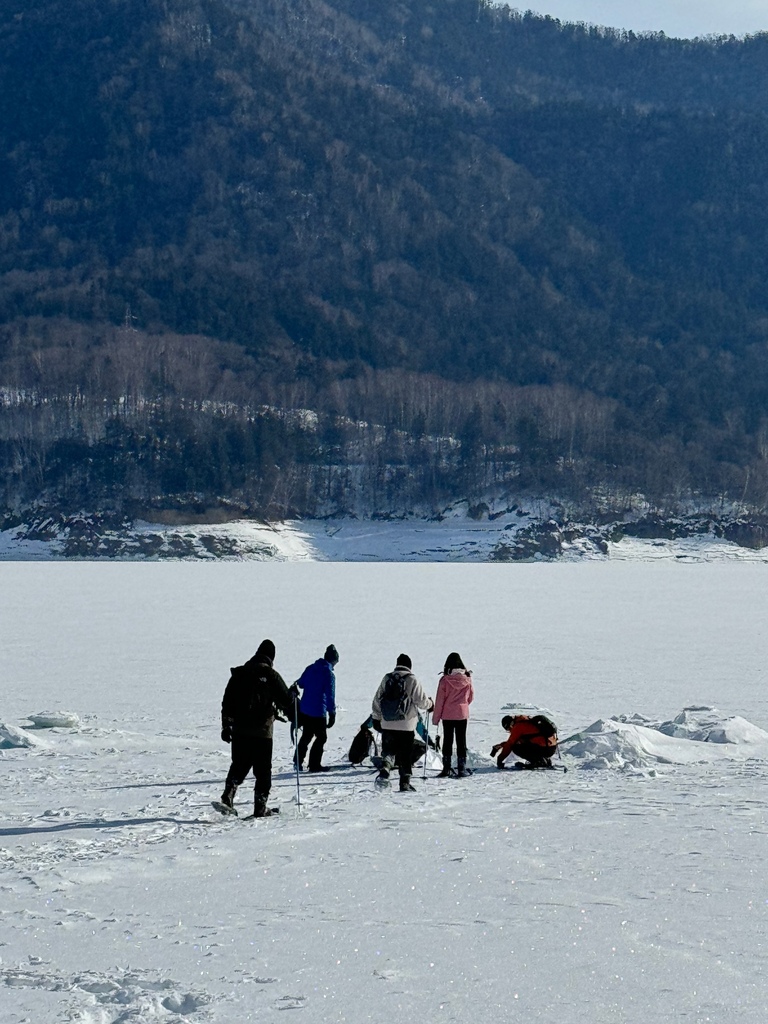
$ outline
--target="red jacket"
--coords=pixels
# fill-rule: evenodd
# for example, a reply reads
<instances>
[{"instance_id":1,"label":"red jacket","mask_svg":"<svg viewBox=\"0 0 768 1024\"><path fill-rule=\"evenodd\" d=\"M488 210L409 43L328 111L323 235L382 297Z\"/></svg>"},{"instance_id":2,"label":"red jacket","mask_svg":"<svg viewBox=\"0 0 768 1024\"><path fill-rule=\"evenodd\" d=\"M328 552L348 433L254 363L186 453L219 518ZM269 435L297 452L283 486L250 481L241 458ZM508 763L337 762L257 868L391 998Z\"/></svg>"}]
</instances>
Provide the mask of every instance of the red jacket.
<instances>
[{"instance_id":1,"label":"red jacket","mask_svg":"<svg viewBox=\"0 0 768 1024\"><path fill-rule=\"evenodd\" d=\"M538 753L539 748L543 757L551 757L556 751L558 743L557 735L547 737L543 736L538 726L533 722L529 716L520 715L513 718L508 738L503 745L499 754L499 759L503 762L510 753L519 751L519 756L526 757L525 748L535 747Z\"/></svg>"}]
</instances>

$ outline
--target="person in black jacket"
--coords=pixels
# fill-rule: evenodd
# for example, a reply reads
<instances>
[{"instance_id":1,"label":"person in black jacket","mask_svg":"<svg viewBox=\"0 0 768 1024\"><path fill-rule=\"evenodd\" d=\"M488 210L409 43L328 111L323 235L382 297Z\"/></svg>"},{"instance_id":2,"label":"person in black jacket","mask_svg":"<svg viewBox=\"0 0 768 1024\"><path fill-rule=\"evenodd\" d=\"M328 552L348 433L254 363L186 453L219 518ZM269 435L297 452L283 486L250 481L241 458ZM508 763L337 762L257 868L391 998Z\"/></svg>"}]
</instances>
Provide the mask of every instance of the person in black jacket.
<instances>
[{"instance_id":1,"label":"person in black jacket","mask_svg":"<svg viewBox=\"0 0 768 1024\"><path fill-rule=\"evenodd\" d=\"M273 667L276 645L270 640L264 640L253 657L246 664L232 668L222 701L222 741L232 744L231 763L220 802L233 811L236 791L252 769L255 778L254 797L254 817L268 816L271 812L266 806L272 782L273 723L280 714L293 715L294 697L282 678Z\"/></svg>"}]
</instances>

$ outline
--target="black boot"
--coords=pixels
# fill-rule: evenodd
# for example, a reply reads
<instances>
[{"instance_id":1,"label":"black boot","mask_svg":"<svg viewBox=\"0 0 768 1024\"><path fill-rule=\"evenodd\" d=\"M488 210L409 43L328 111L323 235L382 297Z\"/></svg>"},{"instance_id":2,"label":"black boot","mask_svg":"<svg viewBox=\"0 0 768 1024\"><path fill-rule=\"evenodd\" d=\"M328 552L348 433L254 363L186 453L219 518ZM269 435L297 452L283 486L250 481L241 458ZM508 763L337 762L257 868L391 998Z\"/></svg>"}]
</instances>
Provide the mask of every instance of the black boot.
<instances>
[{"instance_id":1,"label":"black boot","mask_svg":"<svg viewBox=\"0 0 768 1024\"><path fill-rule=\"evenodd\" d=\"M401 776L400 781L400 787L399 785L400 792L415 792L415 788L411 784L410 780L410 776Z\"/></svg>"},{"instance_id":2,"label":"black boot","mask_svg":"<svg viewBox=\"0 0 768 1024\"><path fill-rule=\"evenodd\" d=\"M237 791L237 787L233 785L225 783L225 789L221 797L221 803L233 810L234 807L234 799Z\"/></svg>"},{"instance_id":3,"label":"black boot","mask_svg":"<svg viewBox=\"0 0 768 1024\"><path fill-rule=\"evenodd\" d=\"M458 759L457 775L459 778L463 778L470 774L471 774L471 770L467 769L466 764L466 760L467 759L463 758Z\"/></svg>"},{"instance_id":4,"label":"black boot","mask_svg":"<svg viewBox=\"0 0 768 1024\"><path fill-rule=\"evenodd\" d=\"M442 769L440 773L439 772L437 778L445 778L451 776L451 758L444 755L442 762Z\"/></svg>"},{"instance_id":5,"label":"black boot","mask_svg":"<svg viewBox=\"0 0 768 1024\"><path fill-rule=\"evenodd\" d=\"M271 816L272 812L267 807L268 794L255 793L254 798L254 818L258 818L267 816Z\"/></svg>"}]
</instances>

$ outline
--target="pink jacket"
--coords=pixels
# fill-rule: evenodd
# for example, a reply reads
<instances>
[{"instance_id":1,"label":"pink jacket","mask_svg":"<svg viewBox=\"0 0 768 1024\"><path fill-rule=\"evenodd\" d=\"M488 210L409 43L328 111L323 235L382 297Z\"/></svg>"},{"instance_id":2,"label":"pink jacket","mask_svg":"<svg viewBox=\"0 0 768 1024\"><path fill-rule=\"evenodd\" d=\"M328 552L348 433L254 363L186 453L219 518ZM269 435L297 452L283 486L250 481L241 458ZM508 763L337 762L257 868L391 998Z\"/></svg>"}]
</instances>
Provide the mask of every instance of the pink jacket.
<instances>
[{"instance_id":1,"label":"pink jacket","mask_svg":"<svg viewBox=\"0 0 768 1024\"><path fill-rule=\"evenodd\" d=\"M442 720L461 720L469 718L469 706L474 698L474 691L470 672L457 669L450 674L441 676L438 685L433 713L433 721L436 725Z\"/></svg>"}]
</instances>

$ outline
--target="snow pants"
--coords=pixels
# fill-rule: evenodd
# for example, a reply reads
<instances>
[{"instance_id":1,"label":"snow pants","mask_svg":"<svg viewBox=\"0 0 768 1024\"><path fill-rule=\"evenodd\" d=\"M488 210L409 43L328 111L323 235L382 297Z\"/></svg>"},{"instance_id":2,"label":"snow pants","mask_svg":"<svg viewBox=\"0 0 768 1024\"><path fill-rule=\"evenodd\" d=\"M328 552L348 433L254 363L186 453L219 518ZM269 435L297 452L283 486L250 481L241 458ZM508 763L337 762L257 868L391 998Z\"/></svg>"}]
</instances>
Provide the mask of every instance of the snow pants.
<instances>
[{"instance_id":1,"label":"snow pants","mask_svg":"<svg viewBox=\"0 0 768 1024\"><path fill-rule=\"evenodd\" d=\"M308 766L310 770L316 770L321 766L321 762L327 737L327 725L325 716L317 717L299 712L299 723L302 728L302 733L298 745L298 755L299 765L302 765L309 748L309 761Z\"/></svg>"},{"instance_id":2,"label":"snow pants","mask_svg":"<svg viewBox=\"0 0 768 1024\"><path fill-rule=\"evenodd\" d=\"M405 731L382 728L382 756L385 763L389 765L396 765L398 769L401 780L410 778L412 772L414 735L414 731Z\"/></svg>"},{"instance_id":3,"label":"snow pants","mask_svg":"<svg viewBox=\"0 0 768 1024\"><path fill-rule=\"evenodd\" d=\"M557 748L537 744L525 737L514 742L510 740L506 741L500 751L498 760L503 763L511 752L518 758L533 764L547 762L555 753Z\"/></svg>"},{"instance_id":4,"label":"snow pants","mask_svg":"<svg viewBox=\"0 0 768 1024\"><path fill-rule=\"evenodd\" d=\"M237 789L245 780L248 774L252 769L255 781L254 792L255 803L265 803L271 790L272 776L272 760L273 742L272 738L252 737L239 737L237 735L232 738L231 751L232 760L225 784L225 789Z\"/></svg>"}]
</instances>

